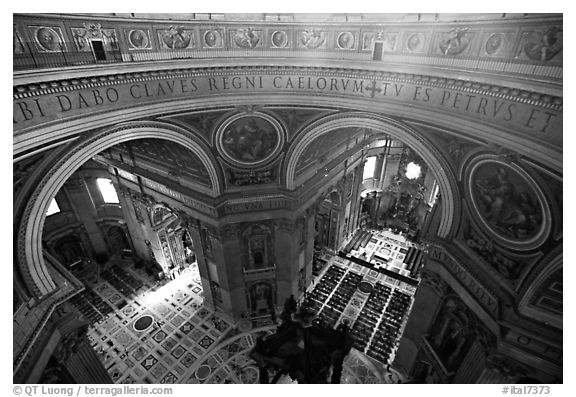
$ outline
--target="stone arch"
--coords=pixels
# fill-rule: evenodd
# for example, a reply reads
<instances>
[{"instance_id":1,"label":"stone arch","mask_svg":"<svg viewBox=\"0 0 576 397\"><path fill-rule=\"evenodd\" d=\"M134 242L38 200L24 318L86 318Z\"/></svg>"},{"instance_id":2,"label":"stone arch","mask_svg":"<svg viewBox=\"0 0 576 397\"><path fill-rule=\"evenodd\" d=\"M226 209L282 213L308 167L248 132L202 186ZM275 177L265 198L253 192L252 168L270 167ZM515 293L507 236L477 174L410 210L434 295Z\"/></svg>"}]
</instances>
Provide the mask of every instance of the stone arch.
<instances>
[{"instance_id":1,"label":"stone arch","mask_svg":"<svg viewBox=\"0 0 576 397\"><path fill-rule=\"evenodd\" d=\"M533 305L534 300L552 276L556 274L561 274L563 271L563 251L560 249L556 249L548 256L552 259L548 261L543 259L544 267L539 267L537 275L527 282L520 296L520 301L518 305L518 310L521 315L533 318L543 322L548 323L558 328L562 329L562 316L556 315L543 310Z\"/></svg>"},{"instance_id":2,"label":"stone arch","mask_svg":"<svg viewBox=\"0 0 576 397\"><path fill-rule=\"evenodd\" d=\"M295 177L296 165L300 156L313 140L335 129L359 127L368 129L391 136L400 140L416 151L427 164L437 178L443 200L440 201L443 216L437 232L438 237L444 238L449 234L458 216L457 212L459 208L457 204L459 199L456 178L448 162L439 150L418 131L412 127L387 117L363 112L351 112L327 116L306 127L299 135L287 154L283 172L286 186L290 190L295 190Z\"/></svg>"},{"instance_id":3,"label":"stone arch","mask_svg":"<svg viewBox=\"0 0 576 397\"><path fill-rule=\"evenodd\" d=\"M215 197L221 194L222 190L221 176L217 172L216 161L206 145L200 139L184 129L160 122L133 122L99 131L75 142L63 154L61 159L48 170L32 194L26 206L18 229L17 252L20 271L28 289L33 296L40 298L57 288L44 262L41 238L45 219L45 214L51 199L55 196L66 180L83 164L89 159L103 150L123 142L138 139L152 138L169 140L185 147L198 156L207 170L211 181L212 187L211 195Z\"/></svg>"}]
</instances>

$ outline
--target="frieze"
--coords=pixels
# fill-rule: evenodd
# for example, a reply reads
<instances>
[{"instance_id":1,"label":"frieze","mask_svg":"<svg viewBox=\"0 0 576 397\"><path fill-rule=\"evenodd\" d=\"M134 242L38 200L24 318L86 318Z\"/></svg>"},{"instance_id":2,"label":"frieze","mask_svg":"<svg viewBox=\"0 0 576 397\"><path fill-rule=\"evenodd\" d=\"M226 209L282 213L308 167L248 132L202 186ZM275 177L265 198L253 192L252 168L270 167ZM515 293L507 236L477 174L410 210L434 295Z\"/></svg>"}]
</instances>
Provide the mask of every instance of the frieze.
<instances>
[{"instance_id":1,"label":"frieze","mask_svg":"<svg viewBox=\"0 0 576 397\"><path fill-rule=\"evenodd\" d=\"M169 78L174 80L180 85L184 84L183 92L197 91L197 84L189 83L185 84L178 80L190 77L225 76L230 75L255 77L245 81L244 87L232 86L232 81L219 80L220 84L214 79L208 80L208 84L212 83L212 90L224 90L248 88L264 88L264 75L269 75L276 71L281 75L296 76L304 74L317 77L328 75L332 78L348 78L349 81L336 81L333 85L331 80L327 81L325 89L333 91L359 91L369 93L374 97L368 83L365 90L363 80L362 84L351 79L362 79L362 73L322 68L309 68L303 69L294 67L268 68L259 67L248 70L244 68L228 68L224 67L208 70L188 69L166 70L120 74L64 80L15 86L13 99L21 99L33 96L39 96L74 90L79 90L131 83L141 83ZM550 95L502 86L465 80L453 79L433 76L394 72L378 72L370 71L370 79L384 79L390 82L402 83L449 89L455 89L472 93L509 100L558 111L562 110L563 98ZM284 86L296 88L309 89L313 88L313 81L301 80L284 81ZM162 87L163 92L175 93L175 88L181 88L167 83L166 88ZM277 85L282 81L276 79L276 84L265 88L283 88ZM149 89L146 96L152 96L155 92ZM423 95L424 91L417 94Z\"/></svg>"},{"instance_id":2,"label":"frieze","mask_svg":"<svg viewBox=\"0 0 576 397\"><path fill-rule=\"evenodd\" d=\"M251 72L236 70L232 76L223 76L223 70L213 72L208 76L205 71L193 73L179 73L169 78L158 78L161 74L145 74L113 80L98 81L93 84L79 84L48 90L35 86L35 91L16 93L13 108L14 131L41 123L92 114L96 111L114 110L121 106L137 103L142 104L178 98L184 99L201 95L221 95L228 92L263 92L320 94L390 101L418 106L436 111L443 111L473 117L480 121L493 123L531 134L552 144L560 144L562 140L562 120L561 105L551 97L502 87L497 88L477 83L435 78L429 78L417 81L413 75L388 74L374 75L368 80L351 73L330 72L326 77L313 70L309 73L299 75L296 70L281 70L276 71L282 74Z\"/></svg>"},{"instance_id":3,"label":"frieze","mask_svg":"<svg viewBox=\"0 0 576 397\"><path fill-rule=\"evenodd\" d=\"M421 277L422 285L426 285L436 292L437 295L441 297L445 295L448 290L448 284L438 275L436 273L429 270L424 267L421 272Z\"/></svg>"},{"instance_id":4,"label":"frieze","mask_svg":"<svg viewBox=\"0 0 576 397\"><path fill-rule=\"evenodd\" d=\"M253 199L229 200L225 202L222 206L218 208L219 215L226 215L247 212L266 210L285 209L291 209L294 203L291 199L281 196L274 196L270 197L258 197Z\"/></svg>"},{"instance_id":5,"label":"frieze","mask_svg":"<svg viewBox=\"0 0 576 397\"><path fill-rule=\"evenodd\" d=\"M518 261L511 259L505 255L496 247L492 240L485 237L480 233L476 231L469 225L464 235L466 245L475 253L505 278L509 280L514 281L518 279L524 267L524 264Z\"/></svg>"},{"instance_id":6,"label":"frieze","mask_svg":"<svg viewBox=\"0 0 576 397\"><path fill-rule=\"evenodd\" d=\"M185 204L186 206L211 215L215 215L216 212L213 207L205 204L198 200L193 199L180 193L168 188L165 186L158 183L142 177L142 183L146 186L160 193L164 194L173 198Z\"/></svg>"},{"instance_id":7,"label":"frieze","mask_svg":"<svg viewBox=\"0 0 576 397\"><path fill-rule=\"evenodd\" d=\"M272 169L253 171L254 170L246 171L237 171L230 169L227 170L228 174L228 181L231 185L238 186L243 186L263 184L268 184L273 183L276 177L276 168L270 168Z\"/></svg>"},{"instance_id":8,"label":"frieze","mask_svg":"<svg viewBox=\"0 0 576 397\"><path fill-rule=\"evenodd\" d=\"M498 301L495 294L478 281L471 273L470 270L453 258L442 248L430 245L428 257L442 264L478 301L485 309L495 317L498 315Z\"/></svg>"}]
</instances>

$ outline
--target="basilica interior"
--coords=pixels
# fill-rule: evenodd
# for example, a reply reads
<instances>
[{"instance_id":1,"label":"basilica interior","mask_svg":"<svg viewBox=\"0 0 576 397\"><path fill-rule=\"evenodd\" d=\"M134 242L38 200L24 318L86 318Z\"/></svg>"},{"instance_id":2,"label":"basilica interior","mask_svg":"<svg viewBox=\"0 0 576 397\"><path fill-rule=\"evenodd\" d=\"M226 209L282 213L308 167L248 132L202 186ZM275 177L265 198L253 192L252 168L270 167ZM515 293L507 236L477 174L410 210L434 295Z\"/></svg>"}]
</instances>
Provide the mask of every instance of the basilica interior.
<instances>
[{"instance_id":1,"label":"basilica interior","mask_svg":"<svg viewBox=\"0 0 576 397\"><path fill-rule=\"evenodd\" d=\"M462 384L563 383L563 152L562 14L118 14L13 14L13 383L152 384L346 383L351 384Z\"/></svg>"}]
</instances>

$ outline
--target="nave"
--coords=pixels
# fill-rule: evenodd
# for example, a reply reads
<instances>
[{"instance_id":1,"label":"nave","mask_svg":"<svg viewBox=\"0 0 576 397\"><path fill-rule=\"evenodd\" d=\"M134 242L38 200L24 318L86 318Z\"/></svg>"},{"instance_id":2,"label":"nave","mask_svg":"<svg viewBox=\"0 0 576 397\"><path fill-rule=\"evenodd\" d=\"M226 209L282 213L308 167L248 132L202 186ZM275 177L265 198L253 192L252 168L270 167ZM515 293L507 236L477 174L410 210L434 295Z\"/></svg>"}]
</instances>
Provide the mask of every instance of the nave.
<instances>
[{"instance_id":1,"label":"nave","mask_svg":"<svg viewBox=\"0 0 576 397\"><path fill-rule=\"evenodd\" d=\"M115 258L100 269L87 267L74 270L75 275L86 283L87 289L71 301L90 322L88 336L92 347L115 383L258 383L258 369L249 354L258 337L274 334L277 325L270 319L241 320L233 325L226 317L203 306L203 294L197 265L193 264L172 280L156 281L141 268L136 268L130 259ZM346 383L398 383L402 376L385 364L395 341L382 337L382 331L388 332L393 314L393 297L381 316L380 324L370 343L363 347L358 344L345 359L341 382ZM323 301L321 317L327 325L335 325L344 320L354 323L353 332L361 338L363 330L361 326L373 308L365 299L373 295L361 293L365 301L359 301L353 293L351 303L343 316L332 323L327 313L337 313L332 304L341 300L341 292L350 286L339 282L330 298ZM325 291L327 276L331 277L333 267L343 269L344 259L326 253L327 264L312 284L310 291L301 297L317 297L316 288L321 286ZM350 268L342 274L348 273L350 277L362 278L363 269L350 262ZM370 271L364 275L366 279L385 282L383 278L371 276ZM284 376L277 383L293 383L289 376Z\"/></svg>"}]
</instances>

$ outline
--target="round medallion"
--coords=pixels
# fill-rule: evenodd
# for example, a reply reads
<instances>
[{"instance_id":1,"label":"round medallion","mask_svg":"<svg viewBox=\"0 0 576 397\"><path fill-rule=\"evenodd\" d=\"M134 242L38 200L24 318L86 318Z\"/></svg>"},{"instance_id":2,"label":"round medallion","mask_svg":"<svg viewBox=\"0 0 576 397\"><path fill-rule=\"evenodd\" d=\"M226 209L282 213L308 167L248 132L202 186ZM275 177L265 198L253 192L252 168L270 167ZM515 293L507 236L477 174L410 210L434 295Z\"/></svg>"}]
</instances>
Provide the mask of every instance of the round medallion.
<instances>
[{"instance_id":1,"label":"round medallion","mask_svg":"<svg viewBox=\"0 0 576 397\"><path fill-rule=\"evenodd\" d=\"M532 178L516 164L503 162L488 154L470 166L468 173L468 193L471 198L471 202L483 227L501 243L515 249L531 249L542 243L547 237L551 228L550 220L551 216L543 193Z\"/></svg>"},{"instance_id":2,"label":"round medallion","mask_svg":"<svg viewBox=\"0 0 576 397\"><path fill-rule=\"evenodd\" d=\"M411 35L408 39L407 43L407 47L410 51L415 52L420 51L422 48L424 44L424 38L423 34L419 33L416 33Z\"/></svg>"},{"instance_id":3,"label":"round medallion","mask_svg":"<svg viewBox=\"0 0 576 397\"><path fill-rule=\"evenodd\" d=\"M245 384L253 384L257 383L259 377L259 373L257 368L253 366L248 366L243 368L240 377L244 385Z\"/></svg>"},{"instance_id":4,"label":"round medallion","mask_svg":"<svg viewBox=\"0 0 576 397\"><path fill-rule=\"evenodd\" d=\"M354 45L354 35L350 32L343 32L338 36L337 43L339 48L342 49L352 49Z\"/></svg>"},{"instance_id":5,"label":"round medallion","mask_svg":"<svg viewBox=\"0 0 576 397\"><path fill-rule=\"evenodd\" d=\"M204 41L206 45L207 46L212 48L213 47L220 47L222 41L220 32L216 30L209 30L204 33Z\"/></svg>"},{"instance_id":6,"label":"round medallion","mask_svg":"<svg viewBox=\"0 0 576 397\"><path fill-rule=\"evenodd\" d=\"M503 34L498 33L496 34L492 34L488 39L485 45L485 50L488 55L492 55L496 53L500 47L503 41Z\"/></svg>"},{"instance_id":7,"label":"round medallion","mask_svg":"<svg viewBox=\"0 0 576 397\"><path fill-rule=\"evenodd\" d=\"M273 46L278 48L282 48L286 47L288 43L288 39L287 35L285 31L276 31L272 34L271 39Z\"/></svg>"},{"instance_id":8,"label":"round medallion","mask_svg":"<svg viewBox=\"0 0 576 397\"><path fill-rule=\"evenodd\" d=\"M199 380L203 380L207 378L210 375L211 371L211 367L207 365L201 365L196 371L196 376Z\"/></svg>"},{"instance_id":9,"label":"round medallion","mask_svg":"<svg viewBox=\"0 0 576 397\"><path fill-rule=\"evenodd\" d=\"M154 318L150 315L145 315L140 317L134 322L133 326L134 330L135 330L139 332L143 331L149 328L153 323L154 322Z\"/></svg>"},{"instance_id":10,"label":"round medallion","mask_svg":"<svg viewBox=\"0 0 576 397\"><path fill-rule=\"evenodd\" d=\"M60 44L60 38L58 34L54 29L46 27L38 29L36 35L38 43L45 49L49 51L56 51L61 49Z\"/></svg>"},{"instance_id":11,"label":"round medallion","mask_svg":"<svg viewBox=\"0 0 576 397\"><path fill-rule=\"evenodd\" d=\"M129 40L132 46L136 48L146 48L148 45L148 37L146 33L142 30L131 30L128 36L129 36Z\"/></svg>"},{"instance_id":12,"label":"round medallion","mask_svg":"<svg viewBox=\"0 0 576 397\"><path fill-rule=\"evenodd\" d=\"M226 161L238 166L253 168L267 163L274 158L281 148L284 142L281 125L272 117L262 113L253 113L249 114L240 114L232 117L224 122L220 127L216 135L216 142L218 150Z\"/></svg>"}]
</instances>

